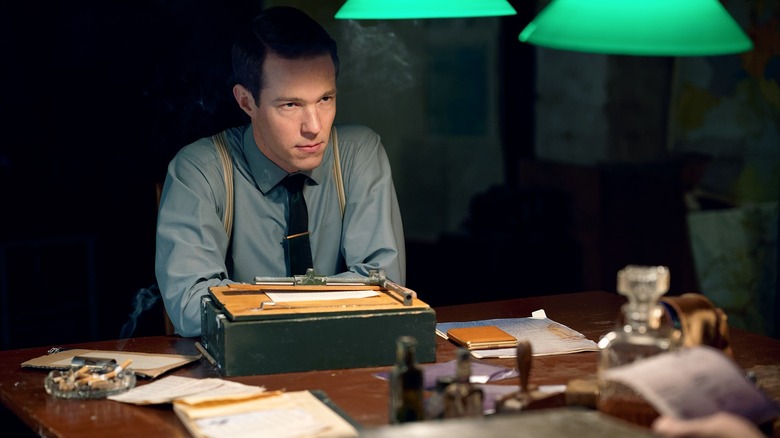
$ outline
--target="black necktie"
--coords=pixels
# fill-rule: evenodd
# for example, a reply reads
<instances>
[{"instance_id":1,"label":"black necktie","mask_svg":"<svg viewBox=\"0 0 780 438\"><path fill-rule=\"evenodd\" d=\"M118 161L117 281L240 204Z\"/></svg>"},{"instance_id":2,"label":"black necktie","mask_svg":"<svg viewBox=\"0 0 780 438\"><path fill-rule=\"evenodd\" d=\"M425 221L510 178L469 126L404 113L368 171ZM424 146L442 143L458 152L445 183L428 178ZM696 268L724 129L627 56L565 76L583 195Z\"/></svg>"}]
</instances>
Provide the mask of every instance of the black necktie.
<instances>
[{"instance_id":1,"label":"black necktie","mask_svg":"<svg viewBox=\"0 0 780 438\"><path fill-rule=\"evenodd\" d=\"M286 251L290 275L301 275L305 274L307 269L313 267L308 228L308 211L302 191L303 185L308 177L303 174L295 174L286 176L281 182L287 190L289 194L288 198L289 208L288 230L286 240Z\"/></svg>"}]
</instances>

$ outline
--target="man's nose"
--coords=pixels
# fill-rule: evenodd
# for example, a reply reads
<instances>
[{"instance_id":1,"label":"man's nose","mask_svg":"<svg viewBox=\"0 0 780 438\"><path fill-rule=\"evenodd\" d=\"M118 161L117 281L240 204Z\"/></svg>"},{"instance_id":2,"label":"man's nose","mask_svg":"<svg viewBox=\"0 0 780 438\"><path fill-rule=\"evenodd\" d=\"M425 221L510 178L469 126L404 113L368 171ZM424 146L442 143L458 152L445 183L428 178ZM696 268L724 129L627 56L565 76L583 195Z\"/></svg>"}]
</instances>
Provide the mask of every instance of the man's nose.
<instances>
[{"instance_id":1,"label":"man's nose","mask_svg":"<svg viewBox=\"0 0 780 438\"><path fill-rule=\"evenodd\" d=\"M305 109L303 113L303 118L301 128L304 133L319 133L322 127L320 116L319 112L316 107L311 107Z\"/></svg>"}]
</instances>

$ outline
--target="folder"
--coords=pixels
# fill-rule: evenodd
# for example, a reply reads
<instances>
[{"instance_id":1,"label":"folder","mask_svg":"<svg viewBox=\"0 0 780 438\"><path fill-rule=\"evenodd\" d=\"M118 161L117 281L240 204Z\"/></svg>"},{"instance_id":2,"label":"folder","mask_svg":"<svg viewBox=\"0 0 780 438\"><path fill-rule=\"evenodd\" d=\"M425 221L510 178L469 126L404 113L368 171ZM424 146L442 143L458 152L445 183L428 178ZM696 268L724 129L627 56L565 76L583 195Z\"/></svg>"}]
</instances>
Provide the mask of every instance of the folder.
<instances>
[{"instance_id":1,"label":"folder","mask_svg":"<svg viewBox=\"0 0 780 438\"><path fill-rule=\"evenodd\" d=\"M517 345L517 339L513 336L496 326L490 325L486 326L479 326L471 327L453 328L447 331L447 337L457 344L471 350L484 349L510 348Z\"/></svg>"}]
</instances>

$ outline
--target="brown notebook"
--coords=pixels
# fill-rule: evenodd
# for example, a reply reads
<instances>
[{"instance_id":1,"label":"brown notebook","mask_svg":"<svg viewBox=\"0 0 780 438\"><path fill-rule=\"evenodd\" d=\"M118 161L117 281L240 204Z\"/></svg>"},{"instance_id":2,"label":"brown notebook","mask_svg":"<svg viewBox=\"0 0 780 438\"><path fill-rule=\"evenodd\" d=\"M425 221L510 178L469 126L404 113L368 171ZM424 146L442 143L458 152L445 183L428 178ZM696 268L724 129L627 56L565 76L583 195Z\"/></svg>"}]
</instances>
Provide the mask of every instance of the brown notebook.
<instances>
[{"instance_id":1,"label":"brown notebook","mask_svg":"<svg viewBox=\"0 0 780 438\"><path fill-rule=\"evenodd\" d=\"M481 349L491 349L515 347L517 344L517 339L513 336L496 326L489 325L487 326L453 328L447 331L447 337L454 342L470 350Z\"/></svg>"}]
</instances>

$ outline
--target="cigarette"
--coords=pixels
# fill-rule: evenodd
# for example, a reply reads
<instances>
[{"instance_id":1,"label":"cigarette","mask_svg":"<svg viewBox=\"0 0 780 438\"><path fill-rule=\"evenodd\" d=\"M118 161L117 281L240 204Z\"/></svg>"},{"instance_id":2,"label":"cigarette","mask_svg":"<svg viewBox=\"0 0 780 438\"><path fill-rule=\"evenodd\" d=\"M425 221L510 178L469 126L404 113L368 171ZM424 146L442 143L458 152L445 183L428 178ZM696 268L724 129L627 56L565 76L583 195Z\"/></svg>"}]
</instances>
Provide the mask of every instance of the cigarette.
<instances>
[{"instance_id":1,"label":"cigarette","mask_svg":"<svg viewBox=\"0 0 780 438\"><path fill-rule=\"evenodd\" d=\"M101 380L105 380L110 379L116 377L118 373L125 369L132 363L132 359L128 359L120 365L114 368L112 371L101 376Z\"/></svg>"},{"instance_id":2,"label":"cigarette","mask_svg":"<svg viewBox=\"0 0 780 438\"><path fill-rule=\"evenodd\" d=\"M111 371L105 374L94 374L85 378L79 381L88 384L86 385L93 386L96 382L106 381L115 378L120 372L128 367L132 362L131 358L126 360L126 361L116 367Z\"/></svg>"},{"instance_id":3,"label":"cigarette","mask_svg":"<svg viewBox=\"0 0 780 438\"><path fill-rule=\"evenodd\" d=\"M95 380L97 375L95 374L91 374L93 375L88 375L75 380L74 384L77 386L83 385L85 384L89 384L89 382Z\"/></svg>"}]
</instances>

